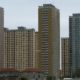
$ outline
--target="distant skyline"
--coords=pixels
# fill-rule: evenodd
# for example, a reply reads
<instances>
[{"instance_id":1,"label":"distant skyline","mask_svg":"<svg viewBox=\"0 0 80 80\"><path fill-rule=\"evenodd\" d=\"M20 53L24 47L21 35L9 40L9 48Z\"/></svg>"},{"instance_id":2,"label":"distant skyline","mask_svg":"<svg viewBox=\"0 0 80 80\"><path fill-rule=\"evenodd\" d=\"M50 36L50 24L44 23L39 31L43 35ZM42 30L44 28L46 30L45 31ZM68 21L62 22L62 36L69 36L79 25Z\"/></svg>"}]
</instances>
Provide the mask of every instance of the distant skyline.
<instances>
[{"instance_id":1,"label":"distant skyline","mask_svg":"<svg viewBox=\"0 0 80 80\"><path fill-rule=\"evenodd\" d=\"M68 27L69 22L68 24L69 16L70 16L74 13L80 13L80 0L0 0L0 7L3 7L5 12L4 17L5 22L4 23L5 27L12 29L14 29L18 27L19 26L25 26L27 28L35 28L37 31L38 25L38 6L40 6L44 4L52 4L58 8L59 10L60 8L60 20L61 36L63 37L67 37L69 32L68 29L69 25Z\"/></svg>"}]
</instances>

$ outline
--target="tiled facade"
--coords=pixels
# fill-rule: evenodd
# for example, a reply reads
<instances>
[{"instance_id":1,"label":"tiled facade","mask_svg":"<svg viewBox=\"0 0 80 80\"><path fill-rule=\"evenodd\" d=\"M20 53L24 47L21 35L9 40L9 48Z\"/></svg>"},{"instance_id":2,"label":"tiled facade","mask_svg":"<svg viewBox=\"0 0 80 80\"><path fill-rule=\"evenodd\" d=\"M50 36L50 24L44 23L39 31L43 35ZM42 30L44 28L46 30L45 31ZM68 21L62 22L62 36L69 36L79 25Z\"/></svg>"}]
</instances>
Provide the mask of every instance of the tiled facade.
<instances>
[{"instance_id":1,"label":"tiled facade","mask_svg":"<svg viewBox=\"0 0 80 80\"><path fill-rule=\"evenodd\" d=\"M35 46L35 30L33 29L27 29L23 27L18 27L18 29L16 30L11 30L5 29L4 32L4 41L5 39L4 43L5 41L4 48L5 53L4 51L5 54L4 57L5 55L5 63L4 64L6 68L14 68L18 70L24 70L26 68L31 67L33 67L31 68L36 67L36 59L35 55L36 57Z\"/></svg>"},{"instance_id":2,"label":"tiled facade","mask_svg":"<svg viewBox=\"0 0 80 80\"><path fill-rule=\"evenodd\" d=\"M60 49L59 51L60 47L60 41L59 43L60 39L60 32L59 17L59 10L54 6L50 4L43 4L43 6L40 6L38 9L38 18L39 16L38 21L39 19L38 23L39 21L38 27L39 25L38 29L39 33L39 39L38 37L39 41L39 55L40 53L39 58L39 67L49 76L54 76L56 78L60 75L58 73L60 66L60 61L59 63L60 59L59 61L60 57L60 51L59 53Z\"/></svg>"},{"instance_id":3,"label":"tiled facade","mask_svg":"<svg viewBox=\"0 0 80 80\"><path fill-rule=\"evenodd\" d=\"M36 52L36 68L38 68L39 60L39 52L38 45L39 47L38 39L39 35L38 37L38 32L35 32L35 40Z\"/></svg>"},{"instance_id":4,"label":"tiled facade","mask_svg":"<svg viewBox=\"0 0 80 80\"><path fill-rule=\"evenodd\" d=\"M67 38L62 38L61 41L61 56L62 54L61 59L62 59L61 64L62 62L61 66L62 64L61 73L61 77L65 78L66 77L70 77L70 68L69 64L70 66L69 61L70 56L69 53L69 38L65 37Z\"/></svg>"}]
</instances>

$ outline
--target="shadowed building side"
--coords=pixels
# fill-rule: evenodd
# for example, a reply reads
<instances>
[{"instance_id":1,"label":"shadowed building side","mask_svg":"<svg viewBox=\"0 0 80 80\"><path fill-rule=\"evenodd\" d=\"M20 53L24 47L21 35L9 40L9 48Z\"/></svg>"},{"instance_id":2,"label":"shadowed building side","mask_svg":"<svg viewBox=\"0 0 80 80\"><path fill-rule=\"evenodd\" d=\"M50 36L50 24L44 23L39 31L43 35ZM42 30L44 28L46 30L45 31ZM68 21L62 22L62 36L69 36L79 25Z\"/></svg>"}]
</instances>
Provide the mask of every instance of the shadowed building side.
<instances>
[{"instance_id":1,"label":"shadowed building side","mask_svg":"<svg viewBox=\"0 0 80 80\"><path fill-rule=\"evenodd\" d=\"M4 66L4 9L0 7L0 67L3 68Z\"/></svg>"},{"instance_id":2,"label":"shadowed building side","mask_svg":"<svg viewBox=\"0 0 80 80\"><path fill-rule=\"evenodd\" d=\"M77 14L73 14L73 15L69 17L69 30L70 44L70 55L71 61L70 59L71 65L71 76L76 77L80 77L80 13L75 13Z\"/></svg>"},{"instance_id":3,"label":"shadowed building side","mask_svg":"<svg viewBox=\"0 0 80 80\"><path fill-rule=\"evenodd\" d=\"M61 51L62 57L61 55L62 59L62 63L61 76L63 78L70 77L70 65L69 58L70 60L69 47L69 38L65 37L67 38L62 38L61 41Z\"/></svg>"}]
</instances>

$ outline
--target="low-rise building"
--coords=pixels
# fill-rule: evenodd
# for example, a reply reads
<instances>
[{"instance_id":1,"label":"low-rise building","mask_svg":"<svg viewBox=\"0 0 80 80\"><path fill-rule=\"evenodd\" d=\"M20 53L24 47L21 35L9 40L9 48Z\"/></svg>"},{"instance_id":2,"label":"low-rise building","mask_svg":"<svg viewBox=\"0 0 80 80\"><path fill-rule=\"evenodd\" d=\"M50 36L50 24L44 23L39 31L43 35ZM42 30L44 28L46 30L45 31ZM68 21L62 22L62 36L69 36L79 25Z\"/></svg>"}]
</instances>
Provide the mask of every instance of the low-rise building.
<instances>
[{"instance_id":1,"label":"low-rise building","mask_svg":"<svg viewBox=\"0 0 80 80\"><path fill-rule=\"evenodd\" d=\"M29 68L27 69L26 69L23 71L21 76L28 79L29 80L46 80L46 76L45 76L44 72L43 72L39 69L33 68Z\"/></svg>"},{"instance_id":2,"label":"low-rise building","mask_svg":"<svg viewBox=\"0 0 80 80\"><path fill-rule=\"evenodd\" d=\"M0 68L0 80L22 80L24 78L26 80L46 80L46 78L44 72L43 73L40 69L32 68L28 68L23 71L18 71L13 68Z\"/></svg>"},{"instance_id":3,"label":"low-rise building","mask_svg":"<svg viewBox=\"0 0 80 80\"><path fill-rule=\"evenodd\" d=\"M1 68L0 71L0 80L19 80L20 76L20 72L19 72L16 70L12 68Z\"/></svg>"}]
</instances>

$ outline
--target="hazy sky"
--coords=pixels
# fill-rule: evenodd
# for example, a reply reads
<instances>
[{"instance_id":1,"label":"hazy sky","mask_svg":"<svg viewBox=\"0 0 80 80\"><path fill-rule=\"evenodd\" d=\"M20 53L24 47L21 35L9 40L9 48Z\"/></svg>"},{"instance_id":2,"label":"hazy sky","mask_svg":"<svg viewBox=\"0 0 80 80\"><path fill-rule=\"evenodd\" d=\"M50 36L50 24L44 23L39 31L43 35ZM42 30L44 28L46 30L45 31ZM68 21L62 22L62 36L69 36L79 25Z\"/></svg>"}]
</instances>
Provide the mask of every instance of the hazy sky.
<instances>
[{"instance_id":1,"label":"hazy sky","mask_svg":"<svg viewBox=\"0 0 80 80\"><path fill-rule=\"evenodd\" d=\"M5 16L5 27L12 29L17 28L17 26L26 26L28 28L35 28L37 31L38 23L38 13L37 15L38 11L36 10L38 10L38 6L39 6L46 3L50 3L54 5L59 9L60 9L60 22L61 32L61 36L68 36L68 19L71 14L72 16L72 13L79 13L80 11L80 0L0 0L0 6L4 8L5 13L4 18Z\"/></svg>"}]
</instances>

